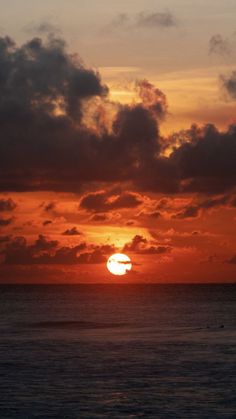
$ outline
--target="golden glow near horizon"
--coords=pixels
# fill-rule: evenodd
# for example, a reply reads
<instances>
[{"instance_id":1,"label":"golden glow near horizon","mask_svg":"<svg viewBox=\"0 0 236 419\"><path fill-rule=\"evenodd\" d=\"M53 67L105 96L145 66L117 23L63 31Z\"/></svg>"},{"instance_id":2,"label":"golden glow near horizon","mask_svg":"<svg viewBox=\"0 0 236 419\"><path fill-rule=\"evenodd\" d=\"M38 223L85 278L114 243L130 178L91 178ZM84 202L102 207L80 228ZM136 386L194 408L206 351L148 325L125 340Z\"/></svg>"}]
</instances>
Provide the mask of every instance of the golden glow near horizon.
<instances>
[{"instance_id":1,"label":"golden glow near horizon","mask_svg":"<svg viewBox=\"0 0 236 419\"><path fill-rule=\"evenodd\" d=\"M121 253L117 253L110 256L107 262L107 267L108 271L114 275L116 275L121 276L126 274L132 269L132 265L131 260L127 255Z\"/></svg>"}]
</instances>

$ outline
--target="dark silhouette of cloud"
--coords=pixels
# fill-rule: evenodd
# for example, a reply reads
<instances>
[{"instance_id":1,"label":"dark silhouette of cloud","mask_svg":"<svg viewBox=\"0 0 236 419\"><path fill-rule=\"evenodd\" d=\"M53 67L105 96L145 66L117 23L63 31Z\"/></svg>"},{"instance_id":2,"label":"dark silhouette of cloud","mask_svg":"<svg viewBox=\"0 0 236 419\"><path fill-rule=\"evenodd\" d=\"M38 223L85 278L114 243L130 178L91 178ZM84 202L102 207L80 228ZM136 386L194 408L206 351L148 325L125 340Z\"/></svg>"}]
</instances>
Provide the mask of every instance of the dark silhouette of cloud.
<instances>
[{"instance_id":1,"label":"dark silhouette of cloud","mask_svg":"<svg viewBox=\"0 0 236 419\"><path fill-rule=\"evenodd\" d=\"M177 25L176 20L172 13L168 11L164 12L158 12L150 13L142 12L138 15L136 23L136 25L141 27L156 28L156 27L167 28L172 27Z\"/></svg>"},{"instance_id":2,"label":"dark silhouette of cloud","mask_svg":"<svg viewBox=\"0 0 236 419\"><path fill-rule=\"evenodd\" d=\"M220 80L224 89L227 93L231 99L236 100L236 71L233 71L230 75L226 76L222 75L220 76Z\"/></svg>"},{"instance_id":3,"label":"dark silhouette of cloud","mask_svg":"<svg viewBox=\"0 0 236 419\"><path fill-rule=\"evenodd\" d=\"M182 183L181 188L184 192L194 192L218 194L230 189L234 187L236 183L236 126L231 126L227 132L219 132L214 125L210 124L200 129L194 125L189 132L191 141L184 143L171 154L170 159L177 168Z\"/></svg>"},{"instance_id":4,"label":"dark silhouette of cloud","mask_svg":"<svg viewBox=\"0 0 236 419\"><path fill-rule=\"evenodd\" d=\"M227 56L231 54L231 48L229 40L227 38L223 38L220 34L215 34L210 38L209 45L209 54L214 54L223 56Z\"/></svg>"},{"instance_id":5,"label":"dark silhouette of cloud","mask_svg":"<svg viewBox=\"0 0 236 419\"><path fill-rule=\"evenodd\" d=\"M124 248L123 249L124 252L133 252L139 254L161 254L168 253L173 249L169 246L161 246L163 245L149 243L147 239L140 235L135 235L137 236L134 236L131 242L125 244Z\"/></svg>"},{"instance_id":6,"label":"dark silhouette of cloud","mask_svg":"<svg viewBox=\"0 0 236 419\"><path fill-rule=\"evenodd\" d=\"M5 249L1 253L4 258L3 264L8 265L51 265L62 264L66 265L83 264L96 264L103 263L107 260L107 255L111 254L115 251L115 247L112 245L100 245L102 246L88 245L84 242L72 247L66 247L68 246L61 247L58 241L47 239L44 235L39 235L35 242L31 245L27 244L25 237L17 237L4 241L6 242Z\"/></svg>"},{"instance_id":7,"label":"dark silhouette of cloud","mask_svg":"<svg viewBox=\"0 0 236 419\"><path fill-rule=\"evenodd\" d=\"M103 182L110 186L112 182L129 183L131 190L174 194L188 192L196 192L208 194L219 194L233 188L236 183L236 128L232 125L226 132L219 132L214 125L208 125L201 129L193 124L192 129L173 134L175 138L187 137L168 157L162 155L163 148L173 143L173 137L161 138L158 125L168 112L165 94L145 80L137 83L141 104L118 105L111 131L104 125L100 133L88 128L84 122L84 105L90 98L104 97L108 90L102 83L98 74L90 69L86 69L77 58L67 52L65 42L60 39L51 38L44 42L39 38L34 38L18 48L9 37L0 38L0 122L1 126L0 141L0 191L35 191L46 190L78 193L92 182ZM126 208L134 208L139 205L139 198L131 192L120 192L112 199L102 195L83 197L81 204L84 208L103 213L113 209ZM230 79L225 79L225 87L236 98L236 78L234 72ZM49 203L44 206L45 211L55 210L55 203Z\"/></svg>"},{"instance_id":8,"label":"dark silhouette of cloud","mask_svg":"<svg viewBox=\"0 0 236 419\"><path fill-rule=\"evenodd\" d=\"M52 224L52 221L50 220L46 220L42 223L44 227L45 226Z\"/></svg>"},{"instance_id":9,"label":"dark silhouette of cloud","mask_svg":"<svg viewBox=\"0 0 236 419\"><path fill-rule=\"evenodd\" d=\"M107 214L97 213L95 214L93 214L91 218L92 221L99 222L103 222L109 220L109 216Z\"/></svg>"},{"instance_id":10,"label":"dark silhouette of cloud","mask_svg":"<svg viewBox=\"0 0 236 419\"><path fill-rule=\"evenodd\" d=\"M125 208L134 208L140 205L142 201L141 197L137 194L129 192L121 192L118 196L114 190L110 191L102 191L98 192L90 193L81 198L80 207L85 209L89 211L102 212L107 212L113 210Z\"/></svg>"},{"instance_id":11,"label":"dark silhouette of cloud","mask_svg":"<svg viewBox=\"0 0 236 419\"><path fill-rule=\"evenodd\" d=\"M159 28L164 28L162 29L174 27L177 25L177 21L174 15L170 11L158 12L144 12L144 11L134 15L129 15L125 13L121 13L114 17L110 23L105 26L103 31L104 33L117 31L118 30L126 30L146 28L146 29Z\"/></svg>"},{"instance_id":12,"label":"dark silhouette of cloud","mask_svg":"<svg viewBox=\"0 0 236 419\"><path fill-rule=\"evenodd\" d=\"M144 80L140 80L136 82L136 86L138 93L139 97L141 98L143 107L147 109L155 116L160 120L165 119L166 116L168 111L168 105L166 96L161 90L157 88L147 80L145 78Z\"/></svg>"},{"instance_id":13,"label":"dark silhouette of cloud","mask_svg":"<svg viewBox=\"0 0 236 419\"><path fill-rule=\"evenodd\" d=\"M56 203L54 202L50 202L48 203L43 205L44 211L48 212L50 211L54 211L56 208Z\"/></svg>"},{"instance_id":14,"label":"dark silhouette of cloud","mask_svg":"<svg viewBox=\"0 0 236 419\"><path fill-rule=\"evenodd\" d=\"M5 219L4 218L0 218L0 227L4 227L9 225L13 222L13 218L9 218Z\"/></svg>"},{"instance_id":15,"label":"dark silhouette of cloud","mask_svg":"<svg viewBox=\"0 0 236 419\"><path fill-rule=\"evenodd\" d=\"M196 206L189 206L182 211L172 216L173 219L178 219L195 218L199 216L199 214L200 208Z\"/></svg>"},{"instance_id":16,"label":"dark silhouette of cloud","mask_svg":"<svg viewBox=\"0 0 236 419\"><path fill-rule=\"evenodd\" d=\"M10 198L8 199L0 199L0 212L9 211L13 211L16 207L17 206L15 202Z\"/></svg>"},{"instance_id":17,"label":"dark silhouette of cloud","mask_svg":"<svg viewBox=\"0 0 236 419\"><path fill-rule=\"evenodd\" d=\"M200 214L201 210L207 210L219 207L228 204L232 206L232 204L230 204L230 196L226 195L224 195L220 197L209 198L200 202L197 202L193 204L189 205L181 211L171 217L174 219L186 219L197 218Z\"/></svg>"},{"instance_id":18,"label":"dark silhouette of cloud","mask_svg":"<svg viewBox=\"0 0 236 419\"><path fill-rule=\"evenodd\" d=\"M81 235L82 233L78 231L77 227L73 227L73 228L65 230L62 234L65 235L70 236Z\"/></svg>"}]
</instances>

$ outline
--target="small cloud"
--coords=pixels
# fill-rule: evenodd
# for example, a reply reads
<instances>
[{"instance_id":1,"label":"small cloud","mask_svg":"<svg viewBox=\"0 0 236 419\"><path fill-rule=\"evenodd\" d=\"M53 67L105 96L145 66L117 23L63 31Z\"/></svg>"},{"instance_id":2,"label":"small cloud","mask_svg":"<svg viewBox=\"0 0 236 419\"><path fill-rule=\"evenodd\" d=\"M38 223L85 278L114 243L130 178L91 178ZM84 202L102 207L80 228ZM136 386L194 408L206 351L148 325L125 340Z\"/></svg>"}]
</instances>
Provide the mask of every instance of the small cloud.
<instances>
[{"instance_id":1,"label":"small cloud","mask_svg":"<svg viewBox=\"0 0 236 419\"><path fill-rule=\"evenodd\" d=\"M7 226L13 222L13 218L10 218L6 219L0 218L0 227L4 227Z\"/></svg>"},{"instance_id":2,"label":"small cloud","mask_svg":"<svg viewBox=\"0 0 236 419\"><path fill-rule=\"evenodd\" d=\"M45 226L52 224L52 221L50 220L46 220L42 223L44 227Z\"/></svg>"},{"instance_id":3,"label":"small cloud","mask_svg":"<svg viewBox=\"0 0 236 419\"><path fill-rule=\"evenodd\" d=\"M82 197L80 204L80 207L88 211L99 212L104 213L113 210L126 208L126 209L138 207L143 201L141 195L135 193L129 192L122 192L114 190L109 191L101 191L90 193Z\"/></svg>"},{"instance_id":4,"label":"small cloud","mask_svg":"<svg viewBox=\"0 0 236 419\"><path fill-rule=\"evenodd\" d=\"M150 243L146 238L140 235L135 235L137 236L134 236L131 242L125 244L124 248L123 249L124 252L134 252L134 253L146 255L150 254L163 254L171 252L172 248L168 246L159 245L156 241L153 245L153 242Z\"/></svg>"},{"instance_id":5,"label":"small cloud","mask_svg":"<svg viewBox=\"0 0 236 419\"><path fill-rule=\"evenodd\" d=\"M50 202L44 205L44 211L48 212L52 211L56 209L56 203L54 202Z\"/></svg>"},{"instance_id":6,"label":"small cloud","mask_svg":"<svg viewBox=\"0 0 236 419\"><path fill-rule=\"evenodd\" d=\"M118 30L118 29L127 30L143 28L170 28L178 25L175 17L170 11L160 12L144 12L144 11L134 15L128 15L124 13L120 13L113 18L110 23L105 26L103 30L104 33L111 32Z\"/></svg>"},{"instance_id":7,"label":"small cloud","mask_svg":"<svg viewBox=\"0 0 236 419\"><path fill-rule=\"evenodd\" d=\"M106 214L101 214L102 213L98 214L94 214L91 218L92 221L99 222L107 221L109 218L110 217Z\"/></svg>"},{"instance_id":8,"label":"small cloud","mask_svg":"<svg viewBox=\"0 0 236 419\"><path fill-rule=\"evenodd\" d=\"M227 76L223 75L220 76L220 81L223 89L231 99L236 100L236 71L232 71L231 74Z\"/></svg>"},{"instance_id":9,"label":"small cloud","mask_svg":"<svg viewBox=\"0 0 236 419\"><path fill-rule=\"evenodd\" d=\"M74 228L68 229L62 233L62 235L73 236L77 235L81 235L82 233L77 230L77 227L72 227Z\"/></svg>"},{"instance_id":10,"label":"small cloud","mask_svg":"<svg viewBox=\"0 0 236 419\"><path fill-rule=\"evenodd\" d=\"M10 198L8 199L0 199L0 212L9 211L13 211L16 207L17 206L15 202Z\"/></svg>"},{"instance_id":11,"label":"small cloud","mask_svg":"<svg viewBox=\"0 0 236 419\"><path fill-rule=\"evenodd\" d=\"M142 12L138 15L136 25L140 27L156 28L158 27L167 28L171 27L176 26L176 20L172 13L168 11L164 12L160 12L148 13Z\"/></svg>"},{"instance_id":12,"label":"small cloud","mask_svg":"<svg viewBox=\"0 0 236 419\"><path fill-rule=\"evenodd\" d=\"M209 54L212 54L224 56L229 56L231 53L232 52L229 40L227 39L229 38L224 38L219 34L215 34L210 38L209 45Z\"/></svg>"},{"instance_id":13,"label":"small cloud","mask_svg":"<svg viewBox=\"0 0 236 419\"><path fill-rule=\"evenodd\" d=\"M173 219L180 219L197 218L199 215L199 207L195 206L189 206L182 211L178 213L173 215L172 218Z\"/></svg>"}]
</instances>

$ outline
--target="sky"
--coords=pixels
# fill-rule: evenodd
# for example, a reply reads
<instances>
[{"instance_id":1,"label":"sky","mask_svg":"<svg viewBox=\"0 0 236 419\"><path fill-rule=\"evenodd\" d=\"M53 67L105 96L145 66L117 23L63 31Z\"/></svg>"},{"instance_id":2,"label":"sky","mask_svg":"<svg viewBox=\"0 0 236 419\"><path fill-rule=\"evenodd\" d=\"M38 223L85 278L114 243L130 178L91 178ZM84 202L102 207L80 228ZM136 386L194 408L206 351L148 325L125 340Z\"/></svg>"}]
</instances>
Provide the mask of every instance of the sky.
<instances>
[{"instance_id":1,"label":"sky","mask_svg":"<svg viewBox=\"0 0 236 419\"><path fill-rule=\"evenodd\" d=\"M227 0L130 1L53 0L31 3L22 0L0 1L1 13L0 30L0 282L33 283L104 283L236 282L236 117L236 53L235 0ZM133 269L121 279L110 275L106 267L107 258L114 252L124 252L132 259Z\"/></svg>"}]
</instances>

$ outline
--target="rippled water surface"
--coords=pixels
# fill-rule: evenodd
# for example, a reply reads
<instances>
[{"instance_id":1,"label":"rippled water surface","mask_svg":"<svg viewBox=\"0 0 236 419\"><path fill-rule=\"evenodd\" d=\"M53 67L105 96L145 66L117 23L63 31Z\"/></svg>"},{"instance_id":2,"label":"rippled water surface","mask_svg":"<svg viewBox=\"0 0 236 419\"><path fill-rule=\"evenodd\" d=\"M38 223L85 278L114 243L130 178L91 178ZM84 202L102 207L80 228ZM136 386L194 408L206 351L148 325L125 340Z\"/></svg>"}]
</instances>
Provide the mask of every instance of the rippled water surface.
<instances>
[{"instance_id":1,"label":"rippled water surface","mask_svg":"<svg viewBox=\"0 0 236 419\"><path fill-rule=\"evenodd\" d=\"M167 285L145 286L132 285L88 285L66 286L0 286L0 418L28 419L33 418L64 418L69 419L88 418L236 418L236 285Z\"/></svg>"}]
</instances>

